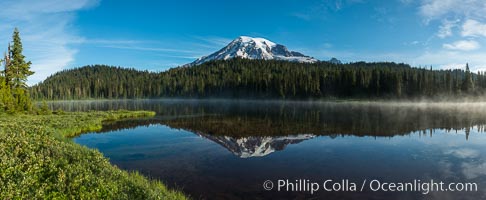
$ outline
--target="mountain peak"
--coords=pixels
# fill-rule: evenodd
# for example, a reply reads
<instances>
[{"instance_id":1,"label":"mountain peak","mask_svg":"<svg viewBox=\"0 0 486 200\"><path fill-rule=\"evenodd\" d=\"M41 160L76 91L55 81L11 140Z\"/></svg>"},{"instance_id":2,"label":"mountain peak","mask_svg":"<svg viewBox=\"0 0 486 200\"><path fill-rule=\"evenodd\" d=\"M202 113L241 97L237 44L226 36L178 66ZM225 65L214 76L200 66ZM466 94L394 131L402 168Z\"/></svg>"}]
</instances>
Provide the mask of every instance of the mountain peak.
<instances>
[{"instance_id":1,"label":"mountain peak","mask_svg":"<svg viewBox=\"0 0 486 200\"><path fill-rule=\"evenodd\" d=\"M266 46L273 47L277 45L275 43L264 38L255 38L247 36L240 36L234 40L232 41L236 41L244 43L254 43L255 45L262 46Z\"/></svg>"},{"instance_id":2,"label":"mountain peak","mask_svg":"<svg viewBox=\"0 0 486 200\"><path fill-rule=\"evenodd\" d=\"M189 64L190 65L198 65L208 61L217 60L226 60L234 58L258 59L269 60L282 60L295 62L308 63L313 63L318 61L318 60L298 52L290 51L283 45L275 43L267 39L263 38L255 38L247 36L239 36L231 42L225 47L218 51L210 55L202 57Z\"/></svg>"}]
</instances>

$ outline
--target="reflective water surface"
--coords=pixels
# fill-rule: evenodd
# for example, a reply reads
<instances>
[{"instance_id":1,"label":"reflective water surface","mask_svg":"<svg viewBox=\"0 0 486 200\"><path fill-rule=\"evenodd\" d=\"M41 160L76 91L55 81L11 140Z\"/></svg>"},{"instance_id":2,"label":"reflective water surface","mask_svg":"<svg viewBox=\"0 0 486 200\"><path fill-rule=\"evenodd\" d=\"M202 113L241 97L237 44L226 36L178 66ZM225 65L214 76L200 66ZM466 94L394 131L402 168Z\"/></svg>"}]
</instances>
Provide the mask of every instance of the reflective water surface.
<instances>
[{"instance_id":1,"label":"reflective water surface","mask_svg":"<svg viewBox=\"0 0 486 200\"><path fill-rule=\"evenodd\" d=\"M73 139L77 143L98 149L114 164L123 169L136 170L150 177L160 179L170 187L179 189L197 199L391 199L486 199L486 134L483 129L486 124L486 104L476 103L396 103L338 102L307 102L192 100L135 100L131 101L104 101L56 102L51 105L55 109L74 110L142 109L157 111L157 117L106 123L100 133L88 133ZM322 185L319 191L313 194L307 191L293 192L276 191L278 179L287 179L294 183L298 180L321 183L327 180L341 183L342 179L358 183L359 190L363 181L377 180L384 182L442 181L446 183L476 183L478 191L472 192L407 192L375 192L366 186L363 191L324 191ZM275 188L270 191L264 190L263 183L267 180L273 181Z\"/></svg>"}]
</instances>

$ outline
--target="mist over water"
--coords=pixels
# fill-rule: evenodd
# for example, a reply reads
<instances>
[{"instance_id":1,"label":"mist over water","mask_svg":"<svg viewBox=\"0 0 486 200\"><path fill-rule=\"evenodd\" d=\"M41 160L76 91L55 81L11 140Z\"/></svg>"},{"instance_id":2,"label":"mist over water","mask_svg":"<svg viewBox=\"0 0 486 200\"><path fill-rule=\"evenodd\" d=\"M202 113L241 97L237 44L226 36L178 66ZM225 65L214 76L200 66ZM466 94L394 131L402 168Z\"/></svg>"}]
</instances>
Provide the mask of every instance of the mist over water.
<instances>
[{"instance_id":1,"label":"mist over water","mask_svg":"<svg viewBox=\"0 0 486 200\"><path fill-rule=\"evenodd\" d=\"M332 199L359 198L387 199L391 198L436 199L456 198L475 199L486 198L486 191L481 190L486 184L486 135L484 128L486 121L486 104L479 102L462 103L404 102L324 102L189 100L140 100L57 102L51 104L52 108L70 111L123 109L134 110L152 110L157 112L157 116L149 119L128 120L106 123L101 133L90 133L74 138L75 142L98 149L116 165L123 169L136 170L151 177L161 179L171 187L178 188L196 198L209 199L222 199L263 198L267 199L324 198ZM424 195L418 192L319 192L311 195L305 192L287 192L265 191L261 184L266 180L283 179L305 179L319 181L348 179L357 181L375 179L386 181L408 181L416 179L428 180L432 179L447 182L478 182L479 192L434 192Z\"/></svg>"}]
</instances>

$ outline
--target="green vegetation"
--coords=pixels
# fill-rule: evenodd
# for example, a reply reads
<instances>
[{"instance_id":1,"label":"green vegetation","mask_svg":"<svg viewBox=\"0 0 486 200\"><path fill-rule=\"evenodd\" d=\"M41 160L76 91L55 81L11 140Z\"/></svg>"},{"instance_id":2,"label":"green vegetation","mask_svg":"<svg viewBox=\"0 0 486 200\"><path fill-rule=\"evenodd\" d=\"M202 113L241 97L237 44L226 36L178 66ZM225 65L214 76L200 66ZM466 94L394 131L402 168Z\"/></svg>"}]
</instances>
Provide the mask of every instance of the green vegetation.
<instances>
[{"instance_id":1,"label":"green vegetation","mask_svg":"<svg viewBox=\"0 0 486 200\"><path fill-rule=\"evenodd\" d=\"M43 82L31 88L31 94L36 99L68 99L131 98L185 97L266 98L304 99L311 98L367 99L372 98L390 98L395 99L431 97L458 97L483 95L486 91L486 75L480 72L476 74L469 71L469 66L464 70L436 70L421 68L415 68L405 64L389 63L369 63L361 62L345 64L336 64L325 62L310 64L268 60L257 60L234 59L225 61L214 61L191 67L180 67L161 72L152 72L97 65L62 71L48 78Z\"/></svg>"},{"instance_id":2,"label":"green vegetation","mask_svg":"<svg viewBox=\"0 0 486 200\"><path fill-rule=\"evenodd\" d=\"M18 112L26 112L32 111L33 108L27 87L26 81L28 76L32 75L34 72L30 71L31 62L25 61L25 57L22 53L23 49L18 29L16 28L13 34L13 45L8 45L8 50L5 54L3 61L4 65L4 70L0 72L0 113L5 112L11 113Z\"/></svg>"},{"instance_id":3,"label":"green vegetation","mask_svg":"<svg viewBox=\"0 0 486 200\"><path fill-rule=\"evenodd\" d=\"M182 193L168 190L160 181L151 181L137 173L129 173L111 165L107 159L99 152L76 144L67 138L89 131L97 131L101 129L103 121L111 121L119 119L154 116L155 112L137 111L116 111L101 112L67 113L60 111L53 113L44 101L39 108L33 107L26 84L27 77L35 73L30 70L31 61L26 63L19 32L16 28L13 34L13 45L9 45L3 61L4 69L0 74L0 199L187 199Z\"/></svg>"},{"instance_id":4,"label":"green vegetation","mask_svg":"<svg viewBox=\"0 0 486 200\"><path fill-rule=\"evenodd\" d=\"M169 190L161 183L157 181L150 181L138 173L129 173L111 165L107 159L99 152L79 145L66 138L88 131L95 131L101 129L103 121L127 118L152 116L156 113L141 111L111 111L107 112L59 113L44 115L28 115L24 114L12 115L0 114L0 173L0 199L187 199L182 193Z\"/></svg>"}]
</instances>

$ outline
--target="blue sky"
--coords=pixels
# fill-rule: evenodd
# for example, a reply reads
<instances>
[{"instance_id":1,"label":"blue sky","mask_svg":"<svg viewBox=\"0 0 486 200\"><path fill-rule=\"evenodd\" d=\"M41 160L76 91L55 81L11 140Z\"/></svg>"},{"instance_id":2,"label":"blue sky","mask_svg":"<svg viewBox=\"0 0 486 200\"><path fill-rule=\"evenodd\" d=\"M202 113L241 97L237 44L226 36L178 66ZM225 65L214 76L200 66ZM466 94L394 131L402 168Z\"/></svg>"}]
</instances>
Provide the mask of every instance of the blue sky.
<instances>
[{"instance_id":1,"label":"blue sky","mask_svg":"<svg viewBox=\"0 0 486 200\"><path fill-rule=\"evenodd\" d=\"M166 1L150 0L146 1L116 0L2 0L0 4L0 45L6 46L10 39L13 27L18 27L21 33L27 58L33 62L32 69L37 72L29 80L30 85L41 81L51 74L61 70L91 64L104 64L131 67L144 70L159 71L187 63L218 50L240 35L263 37L292 49L325 61L334 56L344 62L363 61L391 61L408 63L414 66L432 66L437 69L455 68L462 67L468 62L473 70L486 70L486 3L482 0L377 0L373 1L359 0L308 0L304 1L290 0L272 1L268 0L226 1L220 0L208 1L188 0Z\"/></svg>"}]
</instances>

